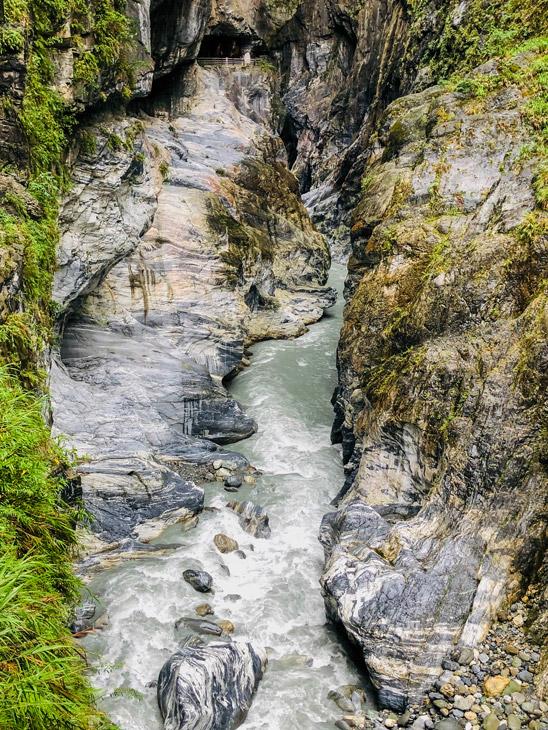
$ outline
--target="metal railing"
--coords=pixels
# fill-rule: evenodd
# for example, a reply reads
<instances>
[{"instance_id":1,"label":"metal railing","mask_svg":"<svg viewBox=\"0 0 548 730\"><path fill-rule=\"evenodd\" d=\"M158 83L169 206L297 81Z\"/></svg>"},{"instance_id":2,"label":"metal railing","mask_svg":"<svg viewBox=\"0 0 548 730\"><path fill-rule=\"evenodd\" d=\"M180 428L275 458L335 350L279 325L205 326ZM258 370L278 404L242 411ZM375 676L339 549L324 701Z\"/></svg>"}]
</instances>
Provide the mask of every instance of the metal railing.
<instances>
[{"instance_id":1,"label":"metal railing","mask_svg":"<svg viewBox=\"0 0 548 730\"><path fill-rule=\"evenodd\" d=\"M255 65L262 59L254 58L250 59L223 57L225 58L217 57L213 57L209 58L205 57L200 57L196 60L201 66L244 66Z\"/></svg>"}]
</instances>

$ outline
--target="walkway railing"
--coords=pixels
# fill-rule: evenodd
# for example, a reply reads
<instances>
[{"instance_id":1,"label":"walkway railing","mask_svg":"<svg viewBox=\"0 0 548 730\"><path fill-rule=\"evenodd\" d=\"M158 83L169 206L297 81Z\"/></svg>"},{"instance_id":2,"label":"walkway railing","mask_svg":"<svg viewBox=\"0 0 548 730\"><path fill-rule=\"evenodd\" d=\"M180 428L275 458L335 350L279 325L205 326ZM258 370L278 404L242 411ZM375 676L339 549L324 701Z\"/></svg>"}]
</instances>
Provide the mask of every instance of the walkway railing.
<instances>
[{"instance_id":1,"label":"walkway railing","mask_svg":"<svg viewBox=\"0 0 548 730\"><path fill-rule=\"evenodd\" d=\"M197 60L200 65L205 66L241 66L256 65L261 59L256 58L250 59L224 57L226 58L214 57L210 58L204 57L199 57Z\"/></svg>"}]
</instances>

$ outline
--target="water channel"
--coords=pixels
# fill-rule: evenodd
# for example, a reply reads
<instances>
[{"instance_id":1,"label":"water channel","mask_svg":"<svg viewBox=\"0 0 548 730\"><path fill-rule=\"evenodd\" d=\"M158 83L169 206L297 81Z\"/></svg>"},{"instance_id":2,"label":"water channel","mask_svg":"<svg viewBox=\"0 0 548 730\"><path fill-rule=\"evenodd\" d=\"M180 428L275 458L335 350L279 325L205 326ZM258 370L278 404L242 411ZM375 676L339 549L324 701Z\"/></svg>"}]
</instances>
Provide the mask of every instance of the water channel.
<instances>
[{"instance_id":1,"label":"water channel","mask_svg":"<svg viewBox=\"0 0 548 730\"><path fill-rule=\"evenodd\" d=\"M89 587L107 608L109 620L105 629L89 635L84 641L93 665L93 683L101 693L101 706L123 730L159 730L162 726L152 682L181 639L173 627L179 618L195 616L194 608L205 600L215 609L214 619L229 619L235 626L234 640L243 639L268 648L269 665L243 728L250 730L332 729L342 713L328 696L329 691L345 684L362 684L363 679L332 627L327 624L319 584L324 553L317 539L321 518L344 480L339 449L329 442L333 414L330 400L336 381L335 355L342 313L342 293L336 306L301 339L263 342L254 346L252 364L231 382L230 392L258 422L258 434L233 446L263 473L255 486L244 485L237 495L228 495L219 482L206 486L206 505L217 509L204 511L196 528L184 532L179 525L168 528L157 542L179 546L166 555L125 562L94 577ZM261 504L269 515L272 538L259 540L242 531L237 516L225 507L227 501L235 497ZM200 595L181 579L184 569L201 566L214 577L214 595ZM218 532L236 539L247 558L234 554L220 555L212 542ZM344 268L334 263L330 284L342 292Z\"/></svg>"}]
</instances>

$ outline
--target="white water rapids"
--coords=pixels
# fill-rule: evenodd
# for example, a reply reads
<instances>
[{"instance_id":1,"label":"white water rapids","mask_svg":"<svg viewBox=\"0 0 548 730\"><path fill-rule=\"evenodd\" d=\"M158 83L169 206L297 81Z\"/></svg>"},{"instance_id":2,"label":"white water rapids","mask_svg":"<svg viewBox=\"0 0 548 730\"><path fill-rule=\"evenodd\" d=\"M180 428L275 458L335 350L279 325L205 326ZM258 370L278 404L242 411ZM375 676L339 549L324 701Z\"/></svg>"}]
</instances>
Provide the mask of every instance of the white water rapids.
<instances>
[{"instance_id":1,"label":"white water rapids","mask_svg":"<svg viewBox=\"0 0 548 730\"><path fill-rule=\"evenodd\" d=\"M236 627L234 638L269 647L269 664L243 728L277 730L332 728L343 713L326 695L341 685L364 682L331 627L327 626L319 582L324 554L318 540L320 520L344 480L339 449L330 445L330 428L333 416L330 400L336 381L335 355L342 308L342 295L334 309L298 340L265 342L254 346L252 364L232 382L230 392L259 423L258 434L234 446L263 472L255 488L244 484L237 495L228 495L219 482L206 487L206 504L220 509L202 513L197 528L184 531L180 525L171 527L155 542L180 546L166 555L127 561L94 577L89 587L108 609L108 627L89 635L84 641L93 667L92 681L101 694L100 705L123 730L160 730L162 723L156 704L156 689L146 686L157 678L160 668L178 646L174 624L180 617L195 617L194 607L208 601L216 611L213 619L229 619ZM265 508L273 531L271 539L254 539L240 528L237 516L224 506L231 499L249 499ZM214 595L196 593L182 578L183 570L200 566L214 577ZM220 555L213 543L215 533L224 533L237 540L247 556L246 560L235 554ZM341 291L344 271L342 266L334 265L330 284Z\"/></svg>"}]
</instances>

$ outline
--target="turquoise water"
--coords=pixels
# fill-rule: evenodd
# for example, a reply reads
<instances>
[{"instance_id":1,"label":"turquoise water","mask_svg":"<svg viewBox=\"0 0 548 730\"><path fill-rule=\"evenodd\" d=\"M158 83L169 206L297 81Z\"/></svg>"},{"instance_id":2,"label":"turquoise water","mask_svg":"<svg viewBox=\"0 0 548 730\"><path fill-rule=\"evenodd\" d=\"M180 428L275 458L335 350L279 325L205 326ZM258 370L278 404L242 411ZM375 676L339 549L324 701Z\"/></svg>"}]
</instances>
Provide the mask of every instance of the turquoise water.
<instances>
[{"instance_id":1,"label":"turquoise water","mask_svg":"<svg viewBox=\"0 0 548 730\"><path fill-rule=\"evenodd\" d=\"M195 529L185 531L179 526L170 527L159 542L180 545L166 556L129 561L94 578L90 586L108 608L109 622L107 628L86 638L84 643L92 655L94 684L102 694L101 705L124 730L158 730L163 726L156 707L155 689L147 687L177 645L174 623L180 617L194 615L194 608L205 600L213 605L216 618L230 619L236 627L234 637L268 647L269 665L244 726L245 730L274 730L332 728L342 713L326 695L342 684L361 684L362 679L333 630L327 625L319 584L324 553L317 539L320 522L344 480L339 450L330 444L330 429L333 415L330 400L336 381L335 353L339 334L342 306L342 295L337 305L304 336L296 340L262 342L253 347L252 364L231 383L230 391L259 423L258 434L234 447L263 472L255 487L244 486L237 495L227 495L219 483L207 487L207 502L215 510L204 512ZM225 507L228 498L249 499L263 506L269 515L273 535L269 540L254 539L240 528L237 517ZM215 592L211 597L197 594L180 577L187 567L203 566L213 577ZM221 556L213 546L213 536L219 531L237 539L247 559L232 554ZM342 291L344 268L335 264L331 276L331 285Z\"/></svg>"}]
</instances>

